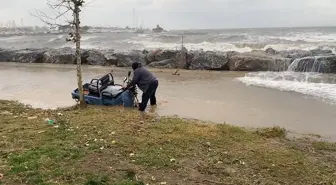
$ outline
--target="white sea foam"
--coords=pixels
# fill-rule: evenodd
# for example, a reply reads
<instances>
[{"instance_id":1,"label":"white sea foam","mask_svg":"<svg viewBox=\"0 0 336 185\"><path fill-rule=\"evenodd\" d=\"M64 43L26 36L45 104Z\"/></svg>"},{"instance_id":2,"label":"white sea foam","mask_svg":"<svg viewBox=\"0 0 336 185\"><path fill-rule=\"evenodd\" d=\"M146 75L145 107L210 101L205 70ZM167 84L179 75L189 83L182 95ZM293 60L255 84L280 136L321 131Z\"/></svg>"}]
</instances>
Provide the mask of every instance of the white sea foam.
<instances>
[{"instance_id":1,"label":"white sea foam","mask_svg":"<svg viewBox=\"0 0 336 185\"><path fill-rule=\"evenodd\" d=\"M200 43L184 43L184 47L185 47L189 50L197 50L202 49L206 51L231 51L248 52L253 50L249 47L247 47L239 48L232 44L228 43L218 43L202 42ZM134 44L141 45L143 48L148 49L159 49L157 48L166 49L180 49L181 45L181 43L165 43L161 42L143 41L130 40L126 42L129 44Z\"/></svg>"},{"instance_id":2,"label":"white sea foam","mask_svg":"<svg viewBox=\"0 0 336 185\"><path fill-rule=\"evenodd\" d=\"M327 34L316 32L313 32L309 33L292 33L286 36L266 36L266 38L271 39L280 39L292 41L303 41L316 43L317 42L325 42L323 43L330 42L336 42L336 34Z\"/></svg>"},{"instance_id":3,"label":"white sea foam","mask_svg":"<svg viewBox=\"0 0 336 185\"><path fill-rule=\"evenodd\" d=\"M81 41L86 41L96 38L98 38L98 36L82 36Z\"/></svg>"},{"instance_id":4,"label":"white sea foam","mask_svg":"<svg viewBox=\"0 0 336 185\"><path fill-rule=\"evenodd\" d=\"M55 38L52 38L47 41L49 42L53 42L53 41L62 39L64 36L65 35L60 35Z\"/></svg>"},{"instance_id":5,"label":"white sea foam","mask_svg":"<svg viewBox=\"0 0 336 185\"><path fill-rule=\"evenodd\" d=\"M254 73L250 73L243 77L237 79L247 85L262 87L277 89L283 91L297 92L306 95L329 102L329 103L336 104L336 84L332 83L323 83L324 81L320 74L314 73L306 73L284 72L277 73L275 72L258 72Z\"/></svg>"}]
</instances>

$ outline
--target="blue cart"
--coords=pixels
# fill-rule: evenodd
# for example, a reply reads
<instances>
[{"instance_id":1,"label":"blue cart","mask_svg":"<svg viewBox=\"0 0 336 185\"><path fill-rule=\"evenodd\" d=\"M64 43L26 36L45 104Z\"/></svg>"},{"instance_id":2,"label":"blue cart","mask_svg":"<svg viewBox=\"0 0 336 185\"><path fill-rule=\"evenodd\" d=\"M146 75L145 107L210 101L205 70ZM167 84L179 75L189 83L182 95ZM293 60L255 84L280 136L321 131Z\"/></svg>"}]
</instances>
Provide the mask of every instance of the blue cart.
<instances>
[{"instance_id":1,"label":"blue cart","mask_svg":"<svg viewBox=\"0 0 336 185\"><path fill-rule=\"evenodd\" d=\"M122 85L114 83L113 75L110 73L99 79L92 79L90 83L86 83L83 85L84 97L85 102L90 105L98 105L115 106L136 107L138 103L137 97L137 91L136 87L130 88L132 89L126 91L122 89ZM75 99L78 103L80 97L78 88L71 93L73 99ZM130 83L130 71L127 77L125 77L124 82Z\"/></svg>"}]
</instances>

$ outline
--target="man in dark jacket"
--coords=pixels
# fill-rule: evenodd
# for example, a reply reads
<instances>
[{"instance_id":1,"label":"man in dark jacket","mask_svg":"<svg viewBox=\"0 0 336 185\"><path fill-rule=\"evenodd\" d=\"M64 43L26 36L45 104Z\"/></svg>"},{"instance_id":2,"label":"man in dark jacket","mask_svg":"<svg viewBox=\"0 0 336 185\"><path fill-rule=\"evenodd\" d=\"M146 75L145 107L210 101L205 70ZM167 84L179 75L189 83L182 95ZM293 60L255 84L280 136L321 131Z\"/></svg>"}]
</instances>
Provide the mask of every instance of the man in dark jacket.
<instances>
[{"instance_id":1,"label":"man in dark jacket","mask_svg":"<svg viewBox=\"0 0 336 185\"><path fill-rule=\"evenodd\" d=\"M124 89L128 89L135 85L137 85L139 89L143 92L141 104L140 102L139 107L139 111L144 112L147 106L149 99L152 106L156 105L156 91L158 87L158 81L156 77L148 70L140 65L142 64L135 61L132 65L133 73L133 78L131 82L126 86L124 86Z\"/></svg>"}]
</instances>

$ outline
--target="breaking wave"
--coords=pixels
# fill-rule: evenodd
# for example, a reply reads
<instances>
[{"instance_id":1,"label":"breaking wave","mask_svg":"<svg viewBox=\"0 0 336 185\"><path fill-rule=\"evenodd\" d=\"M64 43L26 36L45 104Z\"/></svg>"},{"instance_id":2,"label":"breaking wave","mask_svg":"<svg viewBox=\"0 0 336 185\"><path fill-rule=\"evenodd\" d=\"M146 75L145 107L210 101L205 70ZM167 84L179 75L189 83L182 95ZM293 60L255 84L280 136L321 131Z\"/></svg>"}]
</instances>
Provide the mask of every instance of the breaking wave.
<instances>
[{"instance_id":1,"label":"breaking wave","mask_svg":"<svg viewBox=\"0 0 336 185\"><path fill-rule=\"evenodd\" d=\"M244 77L238 78L239 81L247 85L252 86L271 88L283 91L295 92L310 96L314 98L322 100L332 104L336 104L336 75L316 73L307 73L293 72L288 71L284 72L259 72L249 73Z\"/></svg>"}]
</instances>

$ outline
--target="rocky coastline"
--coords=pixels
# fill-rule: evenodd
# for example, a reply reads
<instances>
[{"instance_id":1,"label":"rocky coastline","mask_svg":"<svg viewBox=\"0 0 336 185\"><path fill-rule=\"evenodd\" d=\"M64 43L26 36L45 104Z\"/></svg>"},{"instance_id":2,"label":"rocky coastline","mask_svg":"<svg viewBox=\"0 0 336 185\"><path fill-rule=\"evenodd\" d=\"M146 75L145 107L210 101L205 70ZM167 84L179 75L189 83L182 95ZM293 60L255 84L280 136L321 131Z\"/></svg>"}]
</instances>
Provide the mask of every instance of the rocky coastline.
<instances>
[{"instance_id":1,"label":"rocky coastline","mask_svg":"<svg viewBox=\"0 0 336 185\"><path fill-rule=\"evenodd\" d=\"M130 67L132 62L137 61L149 67L156 68L186 69L193 70L213 70L246 71L285 71L289 69L295 71L309 72L336 73L336 56L331 50L317 49L308 51L300 50L279 51L269 48L265 50L257 50L249 52L241 53L233 51L224 52L220 52L197 50L188 50L185 47L181 50L163 50L159 49L151 51L145 50L135 50L124 52L117 52L112 49L108 50L86 49L82 49L82 63L86 65L116 66L119 67ZM75 50L71 48L49 49L51 48L35 49L31 49L0 49L0 62L38 63L73 64L75 64Z\"/></svg>"}]
</instances>

